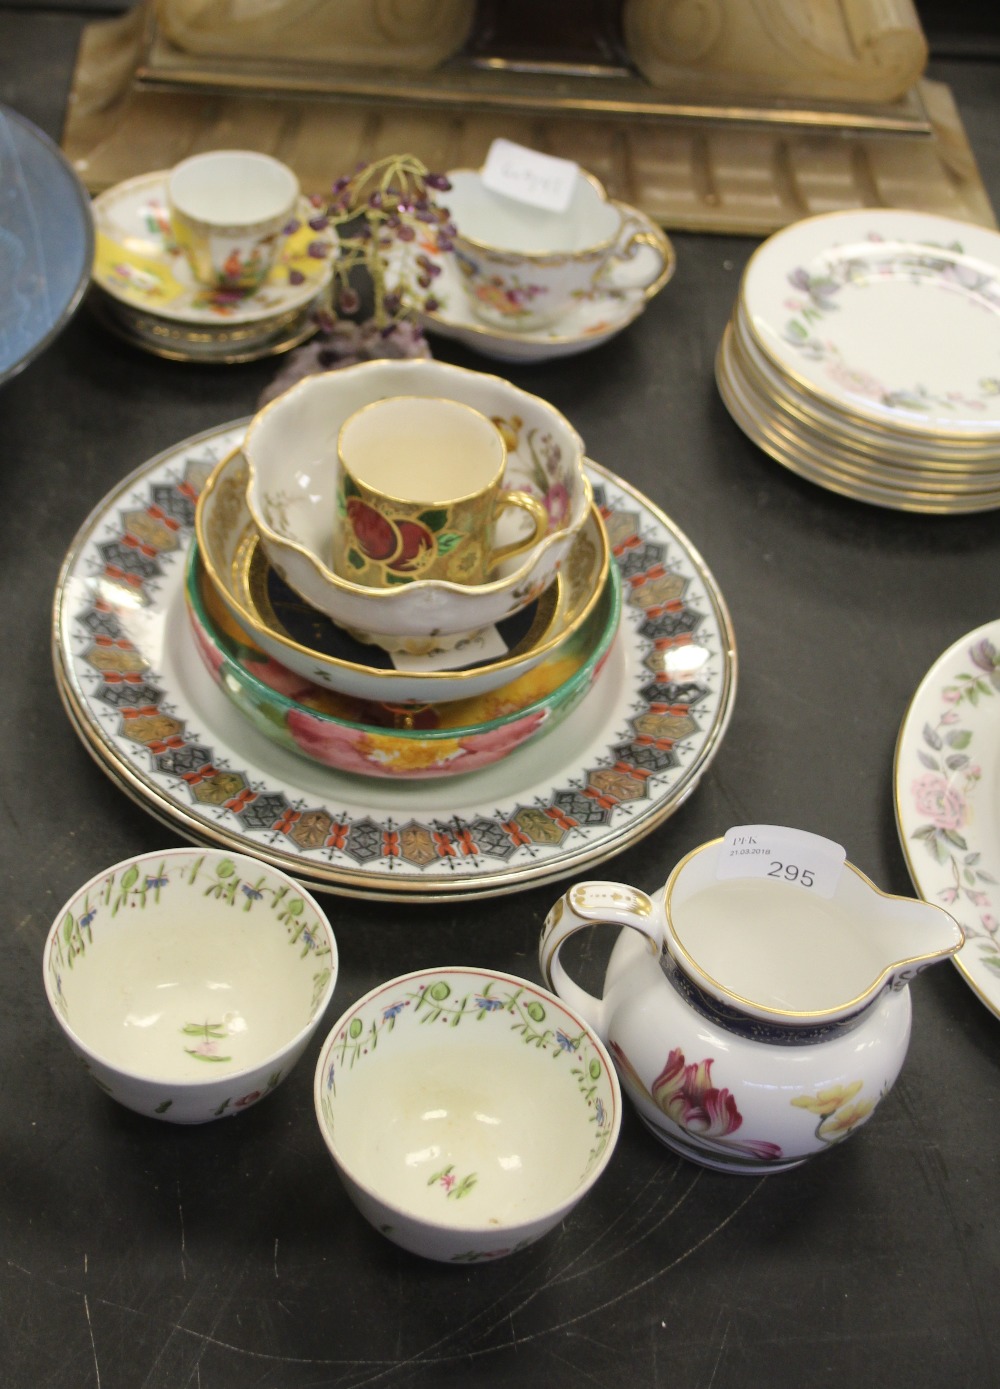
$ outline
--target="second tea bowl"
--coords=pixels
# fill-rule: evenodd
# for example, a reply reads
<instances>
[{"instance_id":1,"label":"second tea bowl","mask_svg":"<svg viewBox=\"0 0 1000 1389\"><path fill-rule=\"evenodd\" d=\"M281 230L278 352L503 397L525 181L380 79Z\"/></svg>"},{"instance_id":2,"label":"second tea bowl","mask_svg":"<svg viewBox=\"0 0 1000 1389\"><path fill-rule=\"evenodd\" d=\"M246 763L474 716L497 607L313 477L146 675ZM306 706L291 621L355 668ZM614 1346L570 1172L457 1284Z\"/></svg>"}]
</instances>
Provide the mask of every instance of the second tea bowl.
<instances>
[{"instance_id":1,"label":"second tea bowl","mask_svg":"<svg viewBox=\"0 0 1000 1389\"><path fill-rule=\"evenodd\" d=\"M43 975L48 1000L65 1037L97 1085L114 1100L141 1114L180 1124L196 1124L241 1113L271 1092L290 1072L318 1026L335 987L339 967L332 925L314 898L283 872L251 857L205 848L180 848L154 852L124 860L91 879L70 897L52 923L44 950Z\"/></svg>"},{"instance_id":2,"label":"second tea bowl","mask_svg":"<svg viewBox=\"0 0 1000 1389\"><path fill-rule=\"evenodd\" d=\"M247 503L271 565L307 602L362 640L387 648L421 655L501 621L533 602L550 585L588 514L593 496L584 469L583 440L556 407L498 377L430 360L378 360L306 378L264 407L251 422L243 447L249 470ZM529 550L504 563L486 583L469 584L441 578L404 581L389 587L367 587L339 576L332 567L339 470L336 442L346 419L375 401L403 396L437 398L465 404L494 422L507 448L503 487L528 494L543 504L549 528ZM511 511L498 520L496 544L516 542L528 518Z\"/></svg>"},{"instance_id":3,"label":"second tea bowl","mask_svg":"<svg viewBox=\"0 0 1000 1389\"><path fill-rule=\"evenodd\" d=\"M528 1246L561 1222L594 1185L611 1159L621 1124L621 1095L613 1063L593 1030L549 991L515 976L481 967L419 969L378 986L344 1013L324 1042L315 1074L314 1097L320 1131L350 1198L375 1229L406 1250L436 1260L466 1265L494 1259Z\"/></svg>"}]
</instances>

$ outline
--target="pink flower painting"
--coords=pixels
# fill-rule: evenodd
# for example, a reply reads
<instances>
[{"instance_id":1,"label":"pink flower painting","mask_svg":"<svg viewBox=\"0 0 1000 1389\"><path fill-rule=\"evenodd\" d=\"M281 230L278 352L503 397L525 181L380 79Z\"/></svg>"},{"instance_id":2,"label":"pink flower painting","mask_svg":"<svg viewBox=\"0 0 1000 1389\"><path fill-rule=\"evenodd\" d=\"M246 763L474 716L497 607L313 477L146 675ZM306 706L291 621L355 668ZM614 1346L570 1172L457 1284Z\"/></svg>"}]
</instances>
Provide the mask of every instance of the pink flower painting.
<instances>
[{"instance_id":1,"label":"pink flower painting","mask_svg":"<svg viewBox=\"0 0 1000 1389\"><path fill-rule=\"evenodd\" d=\"M612 1042L611 1049L624 1074L669 1119L700 1145L708 1145L763 1162L778 1161L782 1156L781 1145L765 1140L737 1139L732 1136L743 1126L743 1119L733 1095L728 1089L715 1086L711 1074L714 1058L708 1058L688 1064L681 1048L672 1048L663 1068L648 1091L620 1047Z\"/></svg>"},{"instance_id":2,"label":"pink flower painting","mask_svg":"<svg viewBox=\"0 0 1000 1389\"><path fill-rule=\"evenodd\" d=\"M914 782L912 788L913 801L917 812L928 818L937 828L957 830L965 823L967 815L965 799L944 775L928 772Z\"/></svg>"}]
</instances>

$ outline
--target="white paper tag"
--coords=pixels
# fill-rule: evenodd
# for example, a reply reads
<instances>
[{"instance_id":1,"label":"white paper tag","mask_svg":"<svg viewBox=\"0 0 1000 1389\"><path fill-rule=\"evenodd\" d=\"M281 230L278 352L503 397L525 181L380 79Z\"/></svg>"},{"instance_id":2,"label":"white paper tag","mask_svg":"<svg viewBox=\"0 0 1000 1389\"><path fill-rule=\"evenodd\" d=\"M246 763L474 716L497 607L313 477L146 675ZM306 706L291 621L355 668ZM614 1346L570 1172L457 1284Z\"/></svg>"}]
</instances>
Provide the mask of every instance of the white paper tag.
<instances>
[{"instance_id":1,"label":"white paper tag","mask_svg":"<svg viewBox=\"0 0 1000 1389\"><path fill-rule=\"evenodd\" d=\"M575 162L534 151L502 138L493 140L482 169L482 184L488 188L525 203L555 212L564 212L569 207L578 170Z\"/></svg>"},{"instance_id":2,"label":"white paper tag","mask_svg":"<svg viewBox=\"0 0 1000 1389\"><path fill-rule=\"evenodd\" d=\"M716 875L718 879L745 877L763 878L808 889L820 897L833 898L847 856L843 847L821 836L792 828L762 825L733 827L727 831L717 862Z\"/></svg>"},{"instance_id":3,"label":"white paper tag","mask_svg":"<svg viewBox=\"0 0 1000 1389\"><path fill-rule=\"evenodd\" d=\"M509 655L509 649L496 627L492 626L484 629L473 637L459 643L451 651L441 651L426 655L413 655L402 652L390 653L391 662L397 670L409 672L426 672L459 669L482 662L501 659Z\"/></svg>"}]
</instances>

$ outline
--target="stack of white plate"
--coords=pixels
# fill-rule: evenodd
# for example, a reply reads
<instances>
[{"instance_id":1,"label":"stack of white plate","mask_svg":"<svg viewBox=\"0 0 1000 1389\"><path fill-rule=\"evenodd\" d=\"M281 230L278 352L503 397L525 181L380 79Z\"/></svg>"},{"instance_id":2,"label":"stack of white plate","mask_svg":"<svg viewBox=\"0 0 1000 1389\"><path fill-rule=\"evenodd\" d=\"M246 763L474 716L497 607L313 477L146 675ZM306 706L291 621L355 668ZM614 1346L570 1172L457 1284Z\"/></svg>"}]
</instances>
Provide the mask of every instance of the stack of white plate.
<instances>
[{"instance_id":1,"label":"stack of white plate","mask_svg":"<svg viewBox=\"0 0 1000 1389\"><path fill-rule=\"evenodd\" d=\"M1000 507L1000 233L943 217L886 208L824 214L784 228L761 245L749 260L716 360L716 379L726 407L744 432L767 453L794 472L848 497L901 510L934 513L976 512Z\"/></svg>"}]
</instances>

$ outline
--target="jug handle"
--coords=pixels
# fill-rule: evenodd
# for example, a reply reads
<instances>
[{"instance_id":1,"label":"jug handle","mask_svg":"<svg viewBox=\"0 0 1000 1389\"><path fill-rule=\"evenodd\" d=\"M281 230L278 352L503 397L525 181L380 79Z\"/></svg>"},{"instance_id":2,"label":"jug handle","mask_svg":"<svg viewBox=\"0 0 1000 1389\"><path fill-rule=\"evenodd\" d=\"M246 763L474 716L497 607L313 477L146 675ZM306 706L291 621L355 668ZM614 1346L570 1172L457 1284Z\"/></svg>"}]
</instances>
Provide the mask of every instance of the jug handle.
<instances>
[{"instance_id":1,"label":"jug handle","mask_svg":"<svg viewBox=\"0 0 1000 1389\"><path fill-rule=\"evenodd\" d=\"M607 1022L603 1000L596 998L570 979L559 958L560 947L573 933L593 925L606 924L631 927L647 938L651 952L659 957L662 939L654 903L645 893L628 885L609 881L587 881L574 886L557 901L546 918L539 944L539 963L544 983L594 1027L603 1041L607 1042Z\"/></svg>"}]
</instances>

